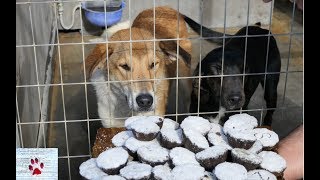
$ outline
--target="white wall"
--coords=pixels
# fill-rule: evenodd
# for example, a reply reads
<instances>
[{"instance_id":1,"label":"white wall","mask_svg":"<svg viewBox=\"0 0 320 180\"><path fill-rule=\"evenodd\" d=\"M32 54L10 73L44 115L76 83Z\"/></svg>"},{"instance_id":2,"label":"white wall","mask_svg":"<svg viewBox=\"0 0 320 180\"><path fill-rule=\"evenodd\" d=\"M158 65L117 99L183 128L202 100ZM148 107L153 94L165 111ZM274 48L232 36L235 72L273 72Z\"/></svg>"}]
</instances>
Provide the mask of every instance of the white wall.
<instances>
[{"instance_id":1,"label":"white wall","mask_svg":"<svg viewBox=\"0 0 320 180\"><path fill-rule=\"evenodd\" d=\"M218 27L224 27L225 7L225 0L203 0L203 25L213 28ZM239 27L247 25L248 1L246 0L227 0L226 17L226 27ZM269 24L270 13L271 9L271 3L265 3L261 0L250 0L249 24L253 24L257 22L261 22L263 24ZM200 23L200 4L201 0L179 0L179 8L180 12L190 17ZM131 0L131 18L136 17L138 13L147 8L153 7L153 0ZM76 3L64 3L64 18L65 24L70 24L71 20L71 12ZM178 0L156 0L156 6L163 5L168 5L173 8L178 9ZM80 14L78 10L75 14L75 23L72 29L80 29ZM125 1L127 5L124 12L122 20L127 20L129 17L129 5L128 0Z\"/></svg>"}]
</instances>

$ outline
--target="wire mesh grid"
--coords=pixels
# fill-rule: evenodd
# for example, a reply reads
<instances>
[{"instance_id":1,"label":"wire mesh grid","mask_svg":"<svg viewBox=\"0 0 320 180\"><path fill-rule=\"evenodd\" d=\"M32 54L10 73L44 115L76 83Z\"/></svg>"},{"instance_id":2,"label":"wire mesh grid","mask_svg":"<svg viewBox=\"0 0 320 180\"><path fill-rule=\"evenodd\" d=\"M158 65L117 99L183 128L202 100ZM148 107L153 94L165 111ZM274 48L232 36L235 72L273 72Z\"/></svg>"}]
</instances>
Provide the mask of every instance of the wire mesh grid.
<instances>
[{"instance_id":1,"label":"wire mesh grid","mask_svg":"<svg viewBox=\"0 0 320 180\"><path fill-rule=\"evenodd\" d=\"M177 54L179 54L179 42L183 40L199 41L199 47L194 46L192 47L199 50L199 58L197 62L201 61L205 55L203 51L203 42L209 39L223 39L223 46L226 42L227 34L227 19L228 11L227 6L231 1L224 0L224 6L223 33L226 35L219 37L203 37L202 32L202 26L204 18L208 18L203 14L204 5L204 1L201 0L199 7L201 30L200 36L184 38L179 37L179 26L177 26L177 37L168 39L156 39L156 31L153 32L153 39L133 40L131 26L130 29L130 39L125 41L110 41L107 32L105 35L102 42L94 42L86 41L83 33L81 33L80 42L60 42L59 37L61 33L58 28L59 20L57 8L59 3L76 3L80 8L82 3L87 1L68 1L38 1L16 2L16 6L24 6L28 7L29 17L30 20L31 42L24 44L17 44L15 48L32 48L34 56L33 60L35 65L36 83L16 84L17 95L16 102L16 109L17 113L16 120L19 143L20 147L26 147L24 144L25 135L22 130L22 126L30 125L39 128L37 135L42 142L38 142L33 147L48 147L47 127L52 124L63 128L65 145L66 152L59 154L59 159L66 161L68 178L72 180L72 159L81 158L88 158L92 156L91 152L92 140L90 136L90 122L99 122L106 119L90 117L89 107L88 86L95 84L105 84L110 90L110 84L124 82L119 80L109 80L109 68L107 74L107 80L104 82L91 82L88 78L84 67L82 70L83 81L79 82L65 82L63 75L64 74L62 65L61 48L68 46L81 46L82 65L86 68L86 55L85 50L87 46L105 43L108 55L108 46L115 43L129 43L130 47L130 67L132 62L132 43L143 42L153 42L153 63L156 63L156 43L160 41L177 41ZM221 78L221 87L223 82L223 78L237 76L243 77L242 83L244 84L245 76L264 75L264 84L267 75L274 74L284 75L284 85L280 104L275 108L266 108L265 106L236 110L228 110L227 112L247 113L254 112L259 112L260 116L258 119L261 124L265 110L276 110L282 112L281 121L284 119L283 111L298 107L295 105L290 106L285 104L288 76L292 73L299 73L303 74L303 69L294 70L290 70L289 66L290 62L292 42L294 37L303 36L303 32L298 32L294 31L294 21L296 8L294 0L293 4L292 13L289 24L289 32L275 33L262 36L268 36L268 43L267 47L269 48L269 40L271 36L278 37L289 37L289 42L287 43L288 53L286 63L280 72L267 72L268 52L266 59L265 73L246 73L244 69L241 74L237 74L201 75L201 71L196 75L186 77L178 75L179 69L179 64L177 59L176 64L177 68L176 77L157 78L154 72L154 76L147 80L153 82L154 88L156 81L167 80L176 80L175 113L167 113L164 115L178 118L178 116L197 116L215 113L219 113L218 111L204 112L199 111L200 98L198 98L198 107L196 113L184 112L180 113L178 109L179 93L179 80L197 79L200 85L202 78ZM33 20L31 5L44 4L50 5L54 13L56 41L51 43L40 43L36 41L35 34L35 24L40 23ZM50 46L55 48L57 59L56 65L58 65L57 69L59 76L58 81L54 81L41 83L39 79L39 72L37 54L37 48ZM24 107L19 107L18 91L24 88L36 88L38 93L37 100L39 104L39 120L33 121L22 121L20 111ZM85 110L85 116L77 118L68 118L66 112L66 97L65 88L69 86L83 86L84 90L84 98ZM62 119L51 119L42 113L43 100L41 89L42 87L55 88L61 92ZM69 145L71 141L68 130L72 123L86 123L87 143L88 153L80 154L71 154ZM247 0L246 7L247 5L246 27L253 23L249 21L249 17L252 12L251 9L252 0ZM128 0L127 6L128 14L128 19L131 25L134 19L132 11L132 5L133 1ZM274 3L271 3L268 27L266 29L271 30L272 20L274 8ZM79 11L80 23L80 32L85 31L83 20L83 11ZM139 79L132 79L132 69L130 69L130 80L126 81L131 84L146 81ZM126 117L117 117L108 119L110 125L112 120L125 119L135 114L131 109L131 114ZM253 37L258 37L255 35L248 35L248 28L245 35L237 37L245 37L247 45L247 39ZM177 0L176 7L171 7L180 12L181 5L181 1ZM155 19L155 8L158 2L153 0L153 18ZM246 66L246 56L247 46L245 46L244 61L244 66ZM222 73L224 68L224 58L222 58ZM177 16L177 21L180 25L180 16ZM104 1L104 11L106 11L106 1ZM153 29L156 29L155 21L153 21ZM198 97L200 97L200 86L199 84ZM106 56L108 64L109 56ZM201 63L199 63L199 69L201 69ZM222 87L219 91L221 95ZM105 26L106 31L109 28ZM50 97L54 99L59 97ZM106 15L104 20L107 21ZM224 49L222 57L224 57Z\"/></svg>"}]
</instances>

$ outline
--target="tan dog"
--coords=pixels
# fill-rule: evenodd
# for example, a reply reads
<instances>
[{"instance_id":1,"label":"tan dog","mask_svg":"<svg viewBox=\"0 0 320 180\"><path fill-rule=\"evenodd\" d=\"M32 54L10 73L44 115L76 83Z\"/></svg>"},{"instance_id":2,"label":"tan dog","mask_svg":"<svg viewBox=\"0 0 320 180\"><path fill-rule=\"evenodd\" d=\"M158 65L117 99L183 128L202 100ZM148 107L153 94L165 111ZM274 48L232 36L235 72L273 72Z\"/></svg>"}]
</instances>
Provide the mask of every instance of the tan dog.
<instances>
[{"instance_id":1,"label":"tan dog","mask_svg":"<svg viewBox=\"0 0 320 180\"><path fill-rule=\"evenodd\" d=\"M130 41L130 29L126 29L120 30L111 36L109 44L97 44L85 61L87 76L93 82L100 82L92 84L96 90L98 105L98 112L104 127L117 126L123 126L123 121L117 120L134 115L157 115L162 116L166 113L166 109L170 85L170 81L162 78L176 77L176 59L178 59L179 76L190 76L191 44L190 40L179 40L179 56L177 57L177 40L163 41L153 41L154 33L154 17L152 8L143 11L137 16L132 25L131 29L132 51L130 51L130 42L111 42L114 41ZM188 38L187 26L182 16L176 11L168 7L155 7L155 39L162 39ZM191 89L191 81L185 84L184 89ZM179 16L179 34L178 31L178 14ZM107 81L116 81L109 83ZM175 103L175 97L172 98Z\"/></svg>"}]
</instances>

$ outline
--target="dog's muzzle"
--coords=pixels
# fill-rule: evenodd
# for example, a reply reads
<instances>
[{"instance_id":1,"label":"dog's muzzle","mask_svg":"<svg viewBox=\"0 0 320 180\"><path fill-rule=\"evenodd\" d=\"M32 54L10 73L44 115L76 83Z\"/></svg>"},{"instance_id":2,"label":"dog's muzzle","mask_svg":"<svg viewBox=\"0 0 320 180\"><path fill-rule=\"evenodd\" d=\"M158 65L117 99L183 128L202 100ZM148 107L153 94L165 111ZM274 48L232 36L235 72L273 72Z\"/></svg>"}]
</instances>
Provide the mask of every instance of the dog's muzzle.
<instances>
[{"instance_id":1,"label":"dog's muzzle","mask_svg":"<svg viewBox=\"0 0 320 180\"><path fill-rule=\"evenodd\" d=\"M226 105L227 104L228 109L233 110L233 109L237 109L241 108L244 104L244 97L240 94L231 94L233 95L229 95L226 100L227 101Z\"/></svg>"}]
</instances>

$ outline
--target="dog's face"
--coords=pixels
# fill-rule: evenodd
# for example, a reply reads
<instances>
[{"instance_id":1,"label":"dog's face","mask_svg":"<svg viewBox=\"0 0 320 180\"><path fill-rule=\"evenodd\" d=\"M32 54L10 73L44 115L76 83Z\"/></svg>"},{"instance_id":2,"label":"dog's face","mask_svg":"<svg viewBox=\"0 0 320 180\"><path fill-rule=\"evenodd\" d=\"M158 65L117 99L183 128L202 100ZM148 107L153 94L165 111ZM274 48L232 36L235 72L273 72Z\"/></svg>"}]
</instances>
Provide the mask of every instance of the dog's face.
<instances>
[{"instance_id":1,"label":"dog's face","mask_svg":"<svg viewBox=\"0 0 320 180\"><path fill-rule=\"evenodd\" d=\"M240 108L244 105L245 99L244 91L243 86L243 76L237 75L235 74L243 74L243 60L241 55L237 53L225 50L224 55L224 60L222 65L222 51L215 51L215 54L210 54L205 58L202 66L205 66L201 69L205 70L202 73L205 75L223 75L223 77L210 77L205 79L208 86L209 87L208 92L213 93L214 97L218 97L221 101L221 106L228 110L232 110Z\"/></svg>"},{"instance_id":2,"label":"dog's face","mask_svg":"<svg viewBox=\"0 0 320 180\"><path fill-rule=\"evenodd\" d=\"M117 89L117 94L120 94L124 96L128 104L129 108L136 112L153 111L156 106L155 101L156 96L159 91L167 91L169 86L160 84L167 83L166 80L153 80L158 79L166 78L167 70L166 66L169 66L172 62L176 60L176 51L177 47L175 42L160 42L146 41L144 42L132 42L130 46L130 42L117 42L108 44L108 59L106 50L101 57L101 61L95 66L91 66L91 73L94 73L98 68L102 69L106 80L117 81L117 82L112 83L113 87ZM141 40L152 39L153 36L148 32L138 29L132 28L132 40ZM112 36L111 40L116 41L125 41L129 40L129 30L121 30ZM179 52L181 59L189 61L190 57L184 50L180 48L181 52Z\"/></svg>"}]
</instances>

